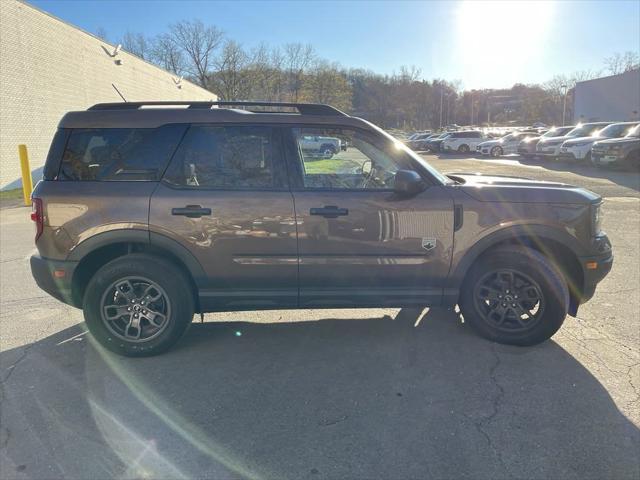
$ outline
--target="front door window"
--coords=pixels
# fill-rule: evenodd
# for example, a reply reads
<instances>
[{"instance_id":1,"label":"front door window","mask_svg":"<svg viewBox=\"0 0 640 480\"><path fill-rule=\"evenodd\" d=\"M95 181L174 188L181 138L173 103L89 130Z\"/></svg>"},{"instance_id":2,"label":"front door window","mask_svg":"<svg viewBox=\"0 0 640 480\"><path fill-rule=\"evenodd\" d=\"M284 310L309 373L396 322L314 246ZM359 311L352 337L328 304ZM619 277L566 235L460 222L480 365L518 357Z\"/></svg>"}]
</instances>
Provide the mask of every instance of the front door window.
<instances>
[{"instance_id":1,"label":"front door window","mask_svg":"<svg viewBox=\"0 0 640 480\"><path fill-rule=\"evenodd\" d=\"M327 129L299 128L293 130L301 161L303 183L305 188L321 189L374 190L389 190L393 189L395 174L400 167L395 159L386 152L376 146L358 131L347 129Z\"/></svg>"}]
</instances>

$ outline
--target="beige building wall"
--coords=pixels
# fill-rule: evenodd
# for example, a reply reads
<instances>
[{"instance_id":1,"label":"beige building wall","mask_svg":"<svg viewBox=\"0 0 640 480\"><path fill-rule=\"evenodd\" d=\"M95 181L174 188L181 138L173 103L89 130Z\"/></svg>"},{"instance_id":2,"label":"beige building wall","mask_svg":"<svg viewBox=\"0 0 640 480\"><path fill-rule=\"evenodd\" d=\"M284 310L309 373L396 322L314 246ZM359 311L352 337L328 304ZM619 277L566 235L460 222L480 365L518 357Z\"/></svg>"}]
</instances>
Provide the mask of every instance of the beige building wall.
<instances>
[{"instance_id":1,"label":"beige building wall","mask_svg":"<svg viewBox=\"0 0 640 480\"><path fill-rule=\"evenodd\" d=\"M35 182L40 176L49 146L59 120L68 111L83 110L96 103L122 101L112 85L113 83L128 101L157 100L216 100L216 96L208 91L123 51L112 57L115 46L62 21L18 0L0 0L0 189L20 187L20 170L18 156L18 144L25 143L28 148Z\"/></svg>"}]
</instances>

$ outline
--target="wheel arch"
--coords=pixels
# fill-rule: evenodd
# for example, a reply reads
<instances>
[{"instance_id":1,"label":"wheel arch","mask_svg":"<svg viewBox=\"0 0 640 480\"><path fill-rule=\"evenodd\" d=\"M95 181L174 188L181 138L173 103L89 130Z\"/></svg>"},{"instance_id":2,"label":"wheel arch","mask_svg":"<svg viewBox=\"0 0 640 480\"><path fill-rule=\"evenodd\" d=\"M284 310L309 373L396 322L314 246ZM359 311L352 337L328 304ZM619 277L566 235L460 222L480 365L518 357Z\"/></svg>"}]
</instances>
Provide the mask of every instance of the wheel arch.
<instances>
[{"instance_id":1,"label":"wheel arch","mask_svg":"<svg viewBox=\"0 0 640 480\"><path fill-rule=\"evenodd\" d=\"M69 256L68 260L78 262L72 278L72 302L76 306L81 308L86 286L96 271L108 262L131 253L147 253L169 261L180 269L189 279L193 291L196 308L199 309L198 298L198 292L206 277L204 270L196 258L184 247L174 240L163 235L141 230L118 230L99 234L86 240L78 245Z\"/></svg>"},{"instance_id":2,"label":"wheel arch","mask_svg":"<svg viewBox=\"0 0 640 480\"><path fill-rule=\"evenodd\" d=\"M543 255L559 268L565 279L569 288L571 302L570 313L575 315L584 286L584 275L580 261L579 256L585 254L582 247L574 237L550 227L534 225L512 227L497 231L479 240L472 248L468 250L452 271L450 277L452 281L452 292L455 291L455 299L447 299L451 303L456 303L458 299L458 293L472 267L486 255L490 254L494 250L504 246L518 246L535 250Z\"/></svg>"}]
</instances>

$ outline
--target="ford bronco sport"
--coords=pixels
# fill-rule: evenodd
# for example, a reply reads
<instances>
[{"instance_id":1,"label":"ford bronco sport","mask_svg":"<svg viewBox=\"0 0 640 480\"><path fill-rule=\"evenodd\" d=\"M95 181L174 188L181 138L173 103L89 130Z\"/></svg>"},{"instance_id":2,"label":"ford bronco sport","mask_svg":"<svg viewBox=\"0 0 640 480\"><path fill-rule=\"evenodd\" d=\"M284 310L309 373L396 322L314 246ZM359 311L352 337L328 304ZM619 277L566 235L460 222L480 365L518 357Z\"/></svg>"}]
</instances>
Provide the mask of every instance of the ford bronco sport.
<instances>
[{"instance_id":1,"label":"ford bronco sport","mask_svg":"<svg viewBox=\"0 0 640 480\"><path fill-rule=\"evenodd\" d=\"M32 275L42 289L64 302L83 309L88 328L104 347L127 356L161 353L177 341L198 312L262 309L459 306L465 322L490 341L529 346L547 340L559 329L567 314L576 315L579 304L588 301L614 261L609 240L601 228L601 198L592 192L569 185L507 177L466 174L442 175L415 153L372 124L325 105L222 102L97 104L86 111L65 114L47 156L43 179L32 193L38 253L31 258ZM308 135L339 139L341 146L330 159L309 158L302 147Z\"/></svg>"}]
</instances>

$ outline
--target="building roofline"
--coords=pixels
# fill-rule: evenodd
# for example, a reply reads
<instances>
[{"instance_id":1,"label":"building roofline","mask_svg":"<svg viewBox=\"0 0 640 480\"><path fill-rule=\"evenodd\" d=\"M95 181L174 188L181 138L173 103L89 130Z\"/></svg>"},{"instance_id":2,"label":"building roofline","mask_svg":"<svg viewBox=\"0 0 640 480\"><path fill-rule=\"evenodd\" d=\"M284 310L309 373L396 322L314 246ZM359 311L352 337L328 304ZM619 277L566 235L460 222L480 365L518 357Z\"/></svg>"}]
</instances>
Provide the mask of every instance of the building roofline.
<instances>
[{"instance_id":1,"label":"building roofline","mask_svg":"<svg viewBox=\"0 0 640 480\"><path fill-rule=\"evenodd\" d=\"M591 82L604 80L609 79L616 77L621 77L628 74L636 73L640 72L640 68L630 70L617 74L610 75L576 82L576 85Z\"/></svg>"},{"instance_id":2,"label":"building roofline","mask_svg":"<svg viewBox=\"0 0 640 480\"><path fill-rule=\"evenodd\" d=\"M82 28L77 26L62 19L27 2L27 0L16 0L18 3L47 16L54 20L59 22L84 34L97 40L102 43L114 48L117 46ZM164 69L155 64L132 53L126 50L122 50L122 52L144 63L168 75L177 75ZM183 81L208 93L217 98L219 96L203 87L183 78Z\"/></svg>"}]
</instances>

